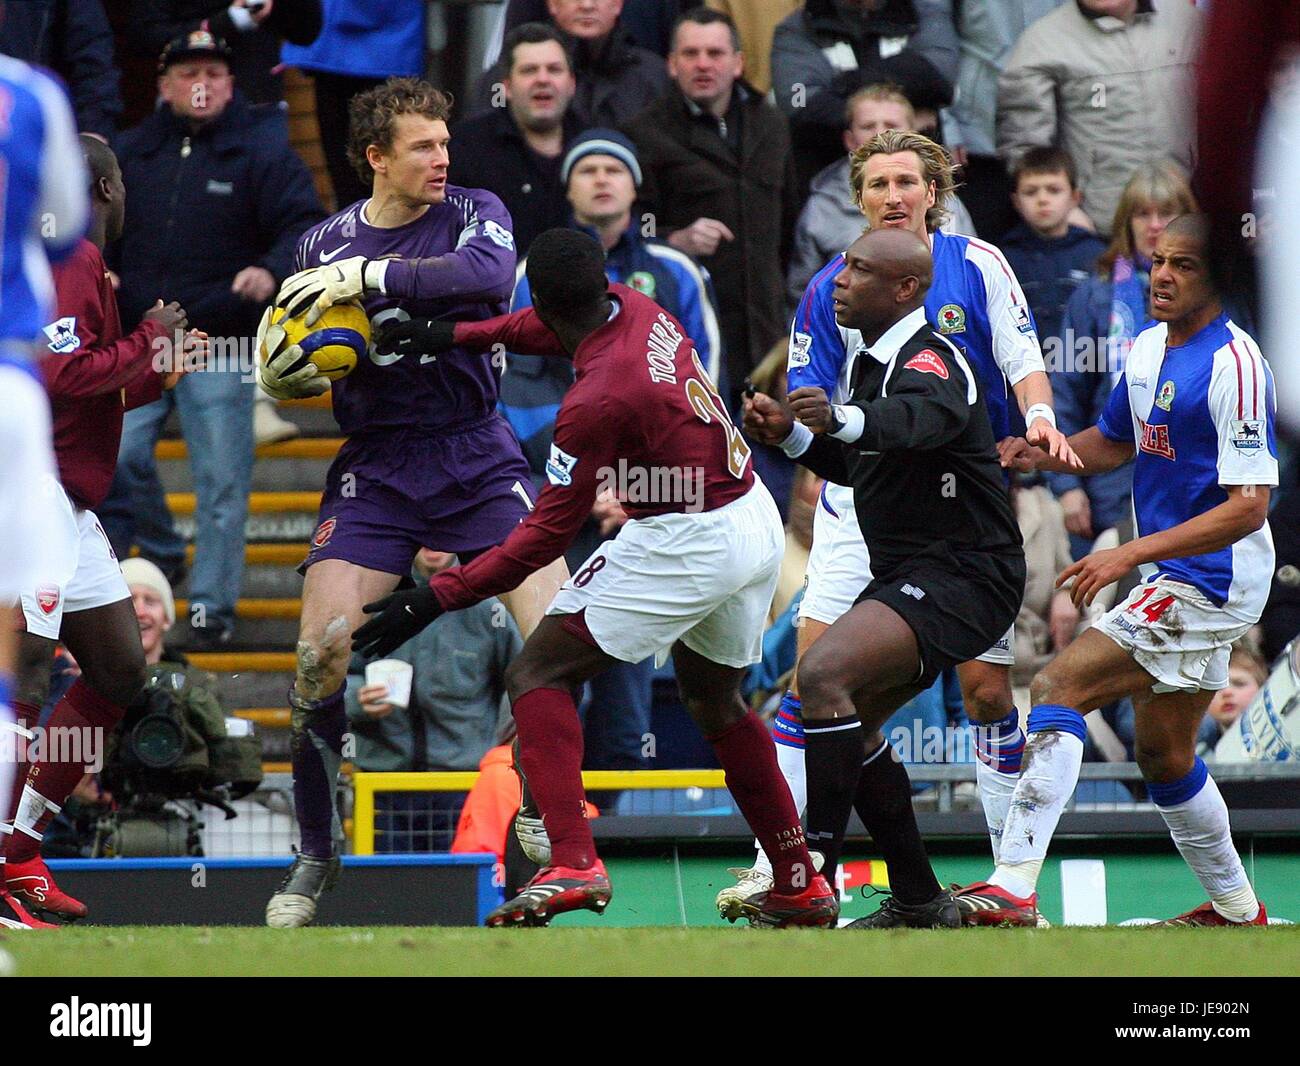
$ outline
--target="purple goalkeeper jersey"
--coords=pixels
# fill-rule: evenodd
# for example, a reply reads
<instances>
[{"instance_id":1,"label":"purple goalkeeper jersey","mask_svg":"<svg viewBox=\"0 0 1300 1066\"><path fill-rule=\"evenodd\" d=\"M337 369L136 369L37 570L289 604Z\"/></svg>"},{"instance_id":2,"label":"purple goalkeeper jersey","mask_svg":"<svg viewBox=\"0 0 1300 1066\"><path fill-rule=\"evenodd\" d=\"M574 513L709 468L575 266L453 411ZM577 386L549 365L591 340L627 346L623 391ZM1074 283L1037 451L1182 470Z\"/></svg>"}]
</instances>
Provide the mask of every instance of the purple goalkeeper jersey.
<instances>
[{"instance_id":1,"label":"purple goalkeeper jersey","mask_svg":"<svg viewBox=\"0 0 1300 1066\"><path fill-rule=\"evenodd\" d=\"M396 228L378 228L366 223L362 210L367 201L359 201L305 232L297 247L297 270L324 264L343 258L394 259L387 269L384 294L368 295L363 302L374 329L390 318L486 319L506 312L515 281L516 254L509 213L494 193L448 185L444 202L432 206L417 220ZM498 380L490 353L475 353L457 348L442 354L377 355L372 345L368 358L360 360L353 372L332 385L333 411L345 435L366 435L401 427L445 436L494 413L498 401Z\"/></svg>"}]
</instances>

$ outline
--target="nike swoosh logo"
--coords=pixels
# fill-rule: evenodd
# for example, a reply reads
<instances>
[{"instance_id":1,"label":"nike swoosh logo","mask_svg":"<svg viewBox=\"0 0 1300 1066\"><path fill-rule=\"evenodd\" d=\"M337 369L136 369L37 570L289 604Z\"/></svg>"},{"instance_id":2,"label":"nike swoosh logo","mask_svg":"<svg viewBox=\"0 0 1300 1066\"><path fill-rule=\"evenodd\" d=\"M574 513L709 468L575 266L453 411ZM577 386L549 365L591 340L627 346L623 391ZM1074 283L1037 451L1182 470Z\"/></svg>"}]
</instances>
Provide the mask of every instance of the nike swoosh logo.
<instances>
[{"instance_id":1,"label":"nike swoosh logo","mask_svg":"<svg viewBox=\"0 0 1300 1066\"><path fill-rule=\"evenodd\" d=\"M319 259L322 264L327 264L333 260L340 253L345 249L349 247L351 242L348 242L343 245L327 253L323 251L319 254Z\"/></svg>"}]
</instances>

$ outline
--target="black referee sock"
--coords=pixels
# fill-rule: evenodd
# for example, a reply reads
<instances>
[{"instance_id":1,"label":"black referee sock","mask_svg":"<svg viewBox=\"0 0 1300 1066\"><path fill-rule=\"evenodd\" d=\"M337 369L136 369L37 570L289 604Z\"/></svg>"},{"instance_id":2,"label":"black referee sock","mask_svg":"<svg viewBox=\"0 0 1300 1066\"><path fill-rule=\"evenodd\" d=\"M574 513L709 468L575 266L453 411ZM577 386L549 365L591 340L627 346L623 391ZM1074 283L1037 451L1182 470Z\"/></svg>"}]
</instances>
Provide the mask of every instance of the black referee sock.
<instances>
[{"instance_id":1,"label":"black referee sock","mask_svg":"<svg viewBox=\"0 0 1300 1066\"><path fill-rule=\"evenodd\" d=\"M847 823L852 806L863 754L863 740L861 724L858 719L804 720L806 778L807 782L806 835L809 849L821 852L826 860L822 871L833 888Z\"/></svg>"},{"instance_id":2,"label":"black referee sock","mask_svg":"<svg viewBox=\"0 0 1300 1066\"><path fill-rule=\"evenodd\" d=\"M860 769L853 805L886 863L891 890L900 903L919 904L933 900L941 891L919 832L912 803L911 782L906 770L886 740L868 756Z\"/></svg>"}]
</instances>

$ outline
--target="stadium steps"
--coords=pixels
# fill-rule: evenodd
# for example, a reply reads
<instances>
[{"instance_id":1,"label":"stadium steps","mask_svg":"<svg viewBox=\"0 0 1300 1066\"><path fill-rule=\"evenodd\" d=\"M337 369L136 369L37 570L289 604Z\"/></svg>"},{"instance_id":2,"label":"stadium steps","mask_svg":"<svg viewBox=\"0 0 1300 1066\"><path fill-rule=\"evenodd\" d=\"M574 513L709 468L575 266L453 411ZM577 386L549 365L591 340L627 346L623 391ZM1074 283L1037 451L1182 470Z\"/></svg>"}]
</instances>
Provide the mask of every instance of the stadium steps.
<instances>
[{"instance_id":1,"label":"stadium steps","mask_svg":"<svg viewBox=\"0 0 1300 1066\"><path fill-rule=\"evenodd\" d=\"M321 491L329 465L342 445L327 394L322 397L278 403L280 414L297 424L304 435L293 440L257 448L246 528L245 568L233 647L228 651L187 653L192 664L214 674L226 711L254 722L262 741L264 764L268 771L288 771L290 731L286 694L293 681L302 579L295 569L306 555L315 526ZM158 442L155 455L169 505L181 535L193 540L195 500L187 446L171 426L172 435ZM184 584L177 591L177 617L188 610ZM187 548L187 562L193 565L193 543Z\"/></svg>"},{"instance_id":2,"label":"stadium steps","mask_svg":"<svg viewBox=\"0 0 1300 1066\"><path fill-rule=\"evenodd\" d=\"M249 492L249 514L270 515L309 513L312 517L316 516L322 494L320 490L300 491L287 490ZM190 492L171 492L166 494L167 505L175 516L193 515L196 504L196 495Z\"/></svg>"},{"instance_id":3,"label":"stadium steps","mask_svg":"<svg viewBox=\"0 0 1300 1066\"><path fill-rule=\"evenodd\" d=\"M296 597L241 598L236 605L237 630L236 637L238 647L253 650L268 650L291 649L295 646L298 633L298 622L301 612L301 600ZM186 599L176 599L177 617L188 616L189 604ZM290 576L300 585L302 580L290 570Z\"/></svg>"},{"instance_id":4,"label":"stadium steps","mask_svg":"<svg viewBox=\"0 0 1300 1066\"><path fill-rule=\"evenodd\" d=\"M251 478L251 488L254 493L276 492L290 486L310 485L323 486L329 467L343 442L341 437L305 437L285 442L257 447ZM169 493L192 493L194 486L193 474L185 442L179 439L160 440L155 450L159 473L164 490Z\"/></svg>"}]
</instances>

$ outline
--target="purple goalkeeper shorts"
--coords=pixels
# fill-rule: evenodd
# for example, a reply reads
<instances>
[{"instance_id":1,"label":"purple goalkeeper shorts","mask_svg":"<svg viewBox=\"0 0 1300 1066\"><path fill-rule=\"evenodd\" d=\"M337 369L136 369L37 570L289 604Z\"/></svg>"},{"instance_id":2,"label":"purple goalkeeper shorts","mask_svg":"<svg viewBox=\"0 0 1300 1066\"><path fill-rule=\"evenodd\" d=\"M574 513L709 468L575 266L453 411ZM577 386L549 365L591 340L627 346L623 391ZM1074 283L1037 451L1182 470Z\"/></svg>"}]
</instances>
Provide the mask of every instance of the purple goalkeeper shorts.
<instances>
[{"instance_id":1,"label":"purple goalkeeper shorts","mask_svg":"<svg viewBox=\"0 0 1300 1066\"><path fill-rule=\"evenodd\" d=\"M420 547L453 553L477 552L500 543L530 510L534 497L530 472L510 425L496 413L451 435L433 436L422 430L389 432L371 437L353 437L344 444L330 468L314 534L300 572L323 559L340 559L371 569L406 576Z\"/></svg>"}]
</instances>

